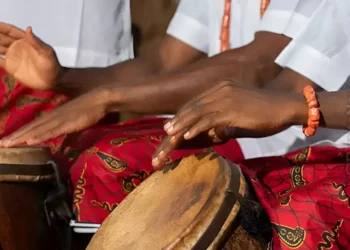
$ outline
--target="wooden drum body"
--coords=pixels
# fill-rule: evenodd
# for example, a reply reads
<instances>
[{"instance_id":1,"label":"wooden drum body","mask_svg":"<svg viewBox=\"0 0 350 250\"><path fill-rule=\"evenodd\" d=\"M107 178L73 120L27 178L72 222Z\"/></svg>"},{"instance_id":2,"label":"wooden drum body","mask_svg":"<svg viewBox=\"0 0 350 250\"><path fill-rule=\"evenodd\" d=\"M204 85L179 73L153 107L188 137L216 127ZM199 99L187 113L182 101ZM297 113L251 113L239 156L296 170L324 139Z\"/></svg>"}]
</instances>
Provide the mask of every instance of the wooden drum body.
<instances>
[{"instance_id":1,"label":"wooden drum body","mask_svg":"<svg viewBox=\"0 0 350 250\"><path fill-rule=\"evenodd\" d=\"M240 208L239 198L245 196L247 187L245 180L238 167L215 154L202 154L182 159L180 163L169 166L161 172L159 171L155 173L132 192L113 212L105 221L91 241L87 250L123 250L127 249L138 250L152 250L171 249L184 250L195 249L200 250L209 249L262 249L260 244L245 233L237 219L237 215ZM241 243L250 245L240 248Z\"/></svg>"},{"instance_id":2,"label":"wooden drum body","mask_svg":"<svg viewBox=\"0 0 350 250\"><path fill-rule=\"evenodd\" d=\"M52 187L56 176L54 168L48 163L51 159L50 148L33 147L29 148L22 148L0 149L0 250L52 250L56 249L57 243L55 240L55 228L49 227L44 207L44 202L47 197L47 193Z\"/></svg>"}]
</instances>

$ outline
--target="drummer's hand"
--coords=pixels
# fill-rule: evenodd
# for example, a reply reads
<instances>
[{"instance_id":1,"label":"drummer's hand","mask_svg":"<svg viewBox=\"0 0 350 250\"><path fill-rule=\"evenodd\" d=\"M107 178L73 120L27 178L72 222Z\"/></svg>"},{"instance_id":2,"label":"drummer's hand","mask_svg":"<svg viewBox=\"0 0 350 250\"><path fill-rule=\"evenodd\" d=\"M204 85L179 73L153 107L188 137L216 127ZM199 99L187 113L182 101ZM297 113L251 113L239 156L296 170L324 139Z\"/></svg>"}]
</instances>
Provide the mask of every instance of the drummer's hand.
<instances>
[{"instance_id":1,"label":"drummer's hand","mask_svg":"<svg viewBox=\"0 0 350 250\"><path fill-rule=\"evenodd\" d=\"M257 89L251 89L236 85L228 81L226 81L205 92L184 106L173 119L172 119L163 127L169 136L165 138L155 154L152 163L155 168L160 168L168 155L173 149L182 148L183 141L191 141L199 135L207 134L219 141L224 138L254 137L262 137L274 134L283 130L290 124L294 114L292 109L288 108L289 103L294 101L295 97L299 104L299 95L290 93L268 92Z\"/></svg>"},{"instance_id":2,"label":"drummer's hand","mask_svg":"<svg viewBox=\"0 0 350 250\"><path fill-rule=\"evenodd\" d=\"M4 58L0 58L0 67L4 68L5 70L17 80L29 87L33 89L46 90L53 88L63 71L59 63L55 53L52 47L43 42L32 33L32 29L29 27L24 31L9 24L1 23L0 21L0 54L6 57Z\"/></svg>"},{"instance_id":3,"label":"drummer's hand","mask_svg":"<svg viewBox=\"0 0 350 250\"><path fill-rule=\"evenodd\" d=\"M172 150L179 149L200 149L212 147L213 145L217 145L225 143L230 139L229 132L226 127L217 127L210 130L201 133L197 136L190 140L185 140L183 137L184 132L175 134L174 136L167 136L163 139L161 144L157 149L153 156L152 164L155 169L161 169L168 156Z\"/></svg>"},{"instance_id":4,"label":"drummer's hand","mask_svg":"<svg viewBox=\"0 0 350 250\"><path fill-rule=\"evenodd\" d=\"M107 106L105 101L109 94L103 90L98 89L80 96L52 111L16 131L10 135L1 139L0 142L0 147L12 147L23 144L32 145L36 145L59 136L78 132L96 124L107 114Z\"/></svg>"}]
</instances>

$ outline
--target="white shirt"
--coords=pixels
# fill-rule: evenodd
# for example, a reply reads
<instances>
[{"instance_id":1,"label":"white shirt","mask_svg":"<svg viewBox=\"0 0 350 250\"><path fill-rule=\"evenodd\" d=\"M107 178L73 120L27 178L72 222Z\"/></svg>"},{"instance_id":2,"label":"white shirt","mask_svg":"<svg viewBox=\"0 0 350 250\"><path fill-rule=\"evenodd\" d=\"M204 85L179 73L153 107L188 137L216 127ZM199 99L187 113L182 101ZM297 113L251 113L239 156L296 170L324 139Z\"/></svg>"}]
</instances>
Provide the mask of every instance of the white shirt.
<instances>
[{"instance_id":1,"label":"white shirt","mask_svg":"<svg viewBox=\"0 0 350 250\"><path fill-rule=\"evenodd\" d=\"M342 89L350 89L350 81L346 79L350 76L350 4L349 0L324 0L314 12L311 17L303 27L300 32L296 34L293 40L282 52L276 60L281 66L288 67L312 80L325 90L330 91L336 91ZM276 135L260 139L240 139L239 142L246 158L253 158L261 156L266 156L281 155L294 150L311 145L329 145L339 147L350 147L350 134L348 130L339 130L319 128L315 136L309 137L305 137L300 126L294 126ZM285 29L281 29L280 33L285 33L289 30L288 26L301 25L297 22L289 22ZM309 1L311 2L315 0L303 0L303 4ZM271 13L271 19L273 19L273 13Z\"/></svg>"},{"instance_id":2,"label":"white shirt","mask_svg":"<svg viewBox=\"0 0 350 250\"><path fill-rule=\"evenodd\" d=\"M291 43L287 46L277 58L275 62L284 67L288 67L312 80L327 91L337 91L343 86L349 76L349 40L347 35L350 31L344 22L349 18L346 12L349 4L343 0L306 0L302 1L296 0L292 0L292 2L300 2L296 5L295 10L287 20L273 24L277 16L286 16L289 11L284 9L286 4L291 4L291 1L286 2L279 0L272 0L270 6L257 30L265 30L286 35L294 38ZM301 12L306 13L312 18L306 19L299 14ZM346 13L339 13L340 11Z\"/></svg>"},{"instance_id":3,"label":"white shirt","mask_svg":"<svg viewBox=\"0 0 350 250\"><path fill-rule=\"evenodd\" d=\"M12 24L20 28L24 29L28 26L32 26L34 33L45 42L53 46L58 56L60 63L67 67L103 67L132 58L133 56L133 43L131 33L131 28L130 5L129 0L61 0L57 1L39 0L0 0L0 21Z\"/></svg>"},{"instance_id":4,"label":"white shirt","mask_svg":"<svg viewBox=\"0 0 350 250\"><path fill-rule=\"evenodd\" d=\"M301 37L309 33L304 27L315 28L316 19L321 17L323 13L318 13L325 7L324 0L272 0L270 5L265 14L263 20L260 20L260 0L232 0L230 31L230 44L231 48L241 47L253 41L255 31L263 30L283 34L295 39L299 45L304 41ZM181 0L176 13L168 28L168 34L211 56L220 53L220 38L221 24L224 11L224 0ZM284 154L292 150L302 147L315 144L330 144L344 147L344 131L340 131L325 129L320 129L316 136L306 139L303 135L300 127L293 127L283 132L267 138L255 139L238 139L246 159L252 158ZM316 65L320 58L313 57L314 61L306 65L302 62L305 58L300 52L298 60L294 59L294 64L298 65L298 71L311 79L315 72L326 70L330 75L326 81L321 81L320 86L328 90L328 86L335 84L341 87L346 78L337 76L332 72L333 58L322 65L328 69L313 68L309 65ZM293 58L290 54L296 53L300 49L291 42L276 60L276 63L280 63L283 67L291 67ZM333 46L335 41L331 39L324 43L322 52ZM326 32L318 37L326 38L331 29L322 30L318 25L317 31Z\"/></svg>"},{"instance_id":5,"label":"white shirt","mask_svg":"<svg viewBox=\"0 0 350 250\"><path fill-rule=\"evenodd\" d=\"M180 0L180 3L172 20L168 27L167 33L172 36L188 44L196 49L208 54L210 56L220 53L220 38L222 18L224 12L225 0ZM253 41L256 28L260 20L260 0L232 0L231 19L230 48L237 48L245 45Z\"/></svg>"}]
</instances>

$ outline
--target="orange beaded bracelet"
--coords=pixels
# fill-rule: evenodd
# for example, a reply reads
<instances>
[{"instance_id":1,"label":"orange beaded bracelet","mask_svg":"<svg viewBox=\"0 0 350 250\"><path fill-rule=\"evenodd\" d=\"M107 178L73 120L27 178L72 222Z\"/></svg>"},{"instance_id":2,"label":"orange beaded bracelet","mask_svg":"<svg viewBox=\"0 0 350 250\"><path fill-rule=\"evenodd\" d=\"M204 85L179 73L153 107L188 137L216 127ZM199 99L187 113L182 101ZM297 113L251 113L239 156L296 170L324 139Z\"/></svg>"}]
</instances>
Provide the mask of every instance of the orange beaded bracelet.
<instances>
[{"instance_id":1,"label":"orange beaded bracelet","mask_svg":"<svg viewBox=\"0 0 350 250\"><path fill-rule=\"evenodd\" d=\"M307 137L315 135L316 132L319 126L320 117L320 113L319 104L314 89L310 86L306 86L303 91L303 94L307 102L309 110L308 115L308 120L307 125L303 125L302 131Z\"/></svg>"}]
</instances>

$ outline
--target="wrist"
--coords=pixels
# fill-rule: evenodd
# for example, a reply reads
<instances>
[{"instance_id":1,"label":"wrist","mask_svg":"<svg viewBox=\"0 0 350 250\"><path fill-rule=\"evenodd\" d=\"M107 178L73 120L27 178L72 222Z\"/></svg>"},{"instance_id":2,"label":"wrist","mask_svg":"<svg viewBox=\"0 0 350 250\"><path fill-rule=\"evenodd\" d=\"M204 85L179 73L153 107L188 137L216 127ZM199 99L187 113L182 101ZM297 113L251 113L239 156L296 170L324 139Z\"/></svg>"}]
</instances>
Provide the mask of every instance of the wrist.
<instances>
[{"instance_id":1,"label":"wrist","mask_svg":"<svg viewBox=\"0 0 350 250\"><path fill-rule=\"evenodd\" d=\"M281 105L281 106L284 122L287 125L285 126L302 125L307 124L308 116L308 106L305 99L302 94L294 94L288 93L285 100L284 105Z\"/></svg>"},{"instance_id":2,"label":"wrist","mask_svg":"<svg viewBox=\"0 0 350 250\"><path fill-rule=\"evenodd\" d=\"M65 81L64 79L68 72L69 72L69 68L67 68L60 66L57 73L56 77L53 79L55 79L52 84L51 84L54 90L55 90L61 87Z\"/></svg>"},{"instance_id":3,"label":"wrist","mask_svg":"<svg viewBox=\"0 0 350 250\"><path fill-rule=\"evenodd\" d=\"M66 74L68 73L69 69L70 68L67 68L60 66L60 68L57 75L57 79L55 84L57 85L58 83L62 81Z\"/></svg>"},{"instance_id":4,"label":"wrist","mask_svg":"<svg viewBox=\"0 0 350 250\"><path fill-rule=\"evenodd\" d=\"M104 98L104 104L106 109L106 113L110 113L121 112L123 111L123 104L125 103L125 99L127 98L125 89L121 87L116 87L116 86L112 84L107 84L109 85L105 85L97 90L98 92L99 90L101 94L101 98Z\"/></svg>"}]
</instances>

